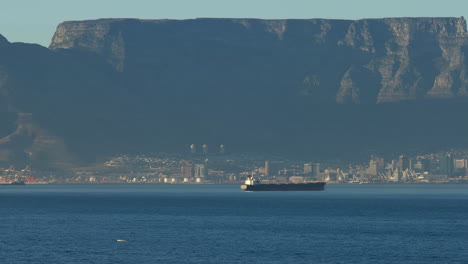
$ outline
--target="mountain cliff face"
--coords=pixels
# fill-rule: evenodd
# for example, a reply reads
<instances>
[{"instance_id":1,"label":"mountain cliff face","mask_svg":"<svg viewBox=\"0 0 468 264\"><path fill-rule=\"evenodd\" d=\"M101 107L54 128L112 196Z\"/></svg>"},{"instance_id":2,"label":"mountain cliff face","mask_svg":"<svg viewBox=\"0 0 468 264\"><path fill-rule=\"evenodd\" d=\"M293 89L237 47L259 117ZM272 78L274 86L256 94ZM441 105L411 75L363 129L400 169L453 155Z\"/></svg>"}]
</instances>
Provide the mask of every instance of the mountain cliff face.
<instances>
[{"instance_id":1,"label":"mountain cliff face","mask_svg":"<svg viewBox=\"0 0 468 264\"><path fill-rule=\"evenodd\" d=\"M468 96L467 59L468 35L464 18L391 18L387 19L367 19L355 21L314 19L306 20L209 19L179 20L150 20L116 19L60 23L50 46L51 49L66 49L90 51L103 57L130 82L141 81L138 86L145 90L165 89L170 90L194 87L199 92L209 95L215 93L230 94L242 89L257 90L264 96L274 93L305 96L316 102L361 103L376 103L433 98L455 98Z\"/></svg>"},{"instance_id":2,"label":"mountain cliff face","mask_svg":"<svg viewBox=\"0 0 468 264\"><path fill-rule=\"evenodd\" d=\"M180 151L190 144L226 145L232 151L274 151L308 156L333 157L351 155L364 149L388 151L411 149L468 146L468 127L462 119L468 112L468 35L464 18L391 18L350 21L317 19L299 20L220 19L169 20L107 19L66 22L59 25L49 48L23 43L10 43L0 35L0 167L12 163L62 167L92 161L98 156L117 152Z\"/></svg>"}]
</instances>

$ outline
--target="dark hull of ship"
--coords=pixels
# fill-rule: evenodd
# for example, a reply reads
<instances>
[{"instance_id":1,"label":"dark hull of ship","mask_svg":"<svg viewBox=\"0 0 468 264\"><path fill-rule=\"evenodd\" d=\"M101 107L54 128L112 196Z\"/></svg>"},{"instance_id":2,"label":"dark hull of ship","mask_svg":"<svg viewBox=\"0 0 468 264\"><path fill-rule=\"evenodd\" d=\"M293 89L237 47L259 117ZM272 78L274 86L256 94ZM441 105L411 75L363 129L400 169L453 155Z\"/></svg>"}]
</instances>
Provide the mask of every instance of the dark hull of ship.
<instances>
[{"instance_id":1,"label":"dark hull of ship","mask_svg":"<svg viewBox=\"0 0 468 264\"><path fill-rule=\"evenodd\" d=\"M241 185L241 189L245 191L323 191L326 183L324 182L315 182L313 183L299 183L295 184L291 183L287 184L265 184L245 185Z\"/></svg>"}]
</instances>

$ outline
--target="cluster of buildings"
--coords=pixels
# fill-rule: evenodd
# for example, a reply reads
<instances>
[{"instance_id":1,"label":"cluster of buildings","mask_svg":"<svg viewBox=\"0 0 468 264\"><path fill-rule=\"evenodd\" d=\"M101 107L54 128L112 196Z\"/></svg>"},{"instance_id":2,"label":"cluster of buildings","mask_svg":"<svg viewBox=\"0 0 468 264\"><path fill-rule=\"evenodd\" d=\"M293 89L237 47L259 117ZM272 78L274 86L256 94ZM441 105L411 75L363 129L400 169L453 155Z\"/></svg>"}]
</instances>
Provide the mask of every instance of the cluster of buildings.
<instances>
[{"instance_id":1,"label":"cluster of buildings","mask_svg":"<svg viewBox=\"0 0 468 264\"><path fill-rule=\"evenodd\" d=\"M30 183L147 183L170 184L240 184L247 176L252 175L257 179L265 183L301 182L310 181L322 181L333 183L468 183L468 151L429 154L412 157L401 155L389 160L373 154L367 162L326 161L316 162L306 162L302 160L292 160L284 157L263 154L227 153L224 145L220 145L210 152L207 144L197 146L193 143L184 154L160 153L133 155L126 154L114 156L102 164L84 168L77 168L67 174L63 172L32 171L29 166L21 170L11 167L7 169L0 169L0 183L7 183L20 179Z\"/></svg>"},{"instance_id":2,"label":"cluster of buildings","mask_svg":"<svg viewBox=\"0 0 468 264\"><path fill-rule=\"evenodd\" d=\"M440 153L410 158L404 154L395 159L390 159L386 162L383 157L372 155L367 164L348 164L341 162L315 163L311 162L302 164L302 167L295 162L291 161L287 162L281 161L265 161L263 166L257 166L251 172L247 171L240 174L245 175L252 175L264 183L287 182L322 181L333 183L443 183L468 183L468 159L465 157L458 157L450 153Z\"/></svg>"},{"instance_id":3,"label":"cluster of buildings","mask_svg":"<svg viewBox=\"0 0 468 264\"><path fill-rule=\"evenodd\" d=\"M236 178L233 173L227 173L212 166L213 163L226 158L226 149L223 145L219 145L215 151L209 151L207 143L198 147L193 143L187 152L181 154L167 153L157 153L142 155L130 155L126 154L113 157L104 163L105 168L89 168L78 170L74 173L78 176L73 178L72 182L91 183L170 183L172 184L229 183L237 182Z\"/></svg>"},{"instance_id":4,"label":"cluster of buildings","mask_svg":"<svg viewBox=\"0 0 468 264\"><path fill-rule=\"evenodd\" d=\"M6 169L0 168L0 184L7 184L15 181L19 179L22 179L30 183L37 183L37 178L33 176L32 175L32 171L30 167L28 166L22 169L17 169L13 166L10 166L10 167Z\"/></svg>"},{"instance_id":5,"label":"cluster of buildings","mask_svg":"<svg viewBox=\"0 0 468 264\"><path fill-rule=\"evenodd\" d=\"M343 183L436 183L459 182L468 182L468 158L456 158L450 153L442 153L423 156L418 156L414 158L410 158L405 155L401 155L396 159L390 159L387 163L383 157L372 155L367 165L349 165L342 168L332 168L328 167L322 170L319 163L305 163L303 174L305 179L310 178L321 181Z\"/></svg>"},{"instance_id":6,"label":"cluster of buildings","mask_svg":"<svg viewBox=\"0 0 468 264\"><path fill-rule=\"evenodd\" d=\"M420 156L413 158L403 155L399 156L398 159L392 159L389 163L385 163L383 158L375 156L371 157L367 168L355 168L349 171L348 176L348 180L363 182L396 182L419 183L426 183L430 182L439 183L464 181L467 177L468 161L465 157L456 158L450 153L440 153L426 156Z\"/></svg>"}]
</instances>

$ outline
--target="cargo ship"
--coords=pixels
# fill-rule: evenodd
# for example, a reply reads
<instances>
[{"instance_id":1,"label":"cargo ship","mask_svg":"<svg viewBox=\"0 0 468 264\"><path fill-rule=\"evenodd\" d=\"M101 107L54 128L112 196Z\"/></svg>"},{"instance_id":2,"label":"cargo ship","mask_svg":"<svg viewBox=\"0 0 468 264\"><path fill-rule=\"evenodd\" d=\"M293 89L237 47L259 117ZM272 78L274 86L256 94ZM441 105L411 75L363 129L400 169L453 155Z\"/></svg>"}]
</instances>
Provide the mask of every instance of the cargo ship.
<instances>
[{"instance_id":1,"label":"cargo ship","mask_svg":"<svg viewBox=\"0 0 468 264\"><path fill-rule=\"evenodd\" d=\"M324 191L325 182L313 182L295 183L273 184L262 184L257 180L255 180L252 176L248 176L245 181L245 183L241 185L241 189L245 191Z\"/></svg>"}]
</instances>

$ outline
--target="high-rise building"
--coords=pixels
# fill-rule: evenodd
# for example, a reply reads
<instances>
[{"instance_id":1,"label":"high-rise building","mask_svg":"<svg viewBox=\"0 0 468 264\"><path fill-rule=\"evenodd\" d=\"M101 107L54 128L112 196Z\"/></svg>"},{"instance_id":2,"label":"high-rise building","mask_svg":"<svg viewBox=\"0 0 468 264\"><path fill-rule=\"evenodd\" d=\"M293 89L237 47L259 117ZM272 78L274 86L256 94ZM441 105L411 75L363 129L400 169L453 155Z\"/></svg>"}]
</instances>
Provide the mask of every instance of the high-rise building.
<instances>
[{"instance_id":1,"label":"high-rise building","mask_svg":"<svg viewBox=\"0 0 468 264\"><path fill-rule=\"evenodd\" d=\"M312 172L312 165L311 163L307 163L305 164L304 165L304 174L311 174Z\"/></svg>"},{"instance_id":2,"label":"high-rise building","mask_svg":"<svg viewBox=\"0 0 468 264\"><path fill-rule=\"evenodd\" d=\"M267 161L269 160L265 161L265 176L268 176L266 177L270 176L270 170L269 161Z\"/></svg>"},{"instance_id":3,"label":"high-rise building","mask_svg":"<svg viewBox=\"0 0 468 264\"><path fill-rule=\"evenodd\" d=\"M440 166L440 172L444 175L448 175L446 176L451 177L453 173L454 169L454 164L453 159L450 154L449 154L442 156L440 159L439 168Z\"/></svg>"},{"instance_id":4,"label":"high-rise building","mask_svg":"<svg viewBox=\"0 0 468 264\"><path fill-rule=\"evenodd\" d=\"M190 146L190 150L191 154L196 154L196 148L195 144L191 144Z\"/></svg>"},{"instance_id":5,"label":"high-rise building","mask_svg":"<svg viewBox=\"0 0 468 264\"><path fill-rule=\"evenodd\" d=\"M208 154L208 147L205 143L202 147L203 154Z\"/></svg>"},{"instance_id":6,"label":"high-rise building","mask_svg":"<svg viewBox=\"0 0 468 264\"><path fill-rule=\"evenodd\" d=\"M197 178L205 178L207 175L207 169L205 165L206 164L195 164L194 171L194 176Z\"/></svg>"},{"instance_id":7,"label":"high-rise building","mask_svg":"<svg viewBox=\"0 0 468 264\"><path fill-rule=\"evenodd\" d=\"M404 155L401 155L399 158L397 165L397 167L400 171L404 171L408 169L412 169L410 167L410 162L409 158Z\"/></svg>"},{"instance_id":8,"label":"high-rise building","mask_svg":"<svg viewBox=\"0 0 468 264\"><path fill-rule=\"evenodd\" d=\"M385 169L384 159L372 155L370 160L369 162L369 166L366 172L367 174L375 176L379 174L379 173L383 173Z\"/></svg>"},{"instance_id":9,"label":"high-rise building","mask_svg":"<svg viewBox=\"0 0 468 264\"><path fill-rule=\"evenodd\" d=\"M193 176L193 164L191 162L187 161L182 161L181 164L181 177L184 178L192 178Z\"/></svg>"},{"instance_id":10,"label":"high-rise building","mask_svg":"<svg viewBox=\"0 0 468 264\"><path fill-rule=\"evenodd\" d=\"M319 175L320 173L320 163L316 163L313 169L314 175L315 176Z\"/></svg>"},{"instance_id":11,"label":"high-rise building","mask_svg":"<svg viewBox=\"0 0 468 264\"><path fill-rule=\"evenodd\" d=\"M367 168L366 173L367 174L375 176L378 174L377 163L374 159L371 159L369 163L369 167Z\"/></svg>"}]
</instances>

